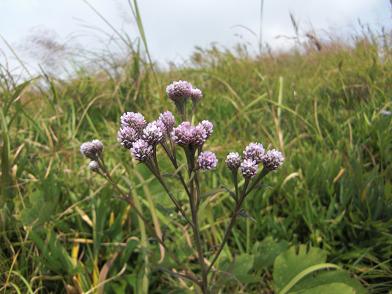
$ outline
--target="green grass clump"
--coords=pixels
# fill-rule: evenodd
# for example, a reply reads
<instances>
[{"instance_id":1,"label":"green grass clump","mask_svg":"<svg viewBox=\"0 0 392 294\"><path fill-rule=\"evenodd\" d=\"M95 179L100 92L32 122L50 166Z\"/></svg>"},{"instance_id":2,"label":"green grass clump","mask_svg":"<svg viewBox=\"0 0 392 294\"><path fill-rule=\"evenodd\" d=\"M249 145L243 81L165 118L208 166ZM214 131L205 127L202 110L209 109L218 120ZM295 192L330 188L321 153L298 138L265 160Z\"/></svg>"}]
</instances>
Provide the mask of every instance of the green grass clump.
<instances>
[{"instance_id":1,"label":"green grass clump","mask_svg":"<svg viewBox=\"0 0 392 294\"><path fill-rule=\"evenodd\" d=\"M0 228L0 284L4 293L61 292L76 293L80 292L121 293L125 291L163 293L175 289L184 291L191 286L167 274L160 268L171 264L156 242L150 239L146 229L129 207L114 198L112 188L88 171L79 151L80 142L100 137L105 145L105 156L115 178L126 190L131 184L139 200L138 204L180 258L192 260L195 252L187 244L186 230L176 217L158 185L142 166L135 165L116 141L119 118L123 111L141 111L151 120L161 111L174 108L165 97L164 86L173 80L187 79L204 92L198 119L210 119L216 127L208 147L219 154L221 163L216 173L204 176L212 188L224 186L229 175L223 164L223 158L231 150L241 151L248 141L259 141L284 151L287 160L279 173L269 178L263 187L248 198L245 208L252 217L240 220L221 259L221 268L242 261L253 278L233 272L234 278L217 277L228 292L270 293L272 286L271 266L261 268L256 261L264 256L257 248L266 236L294 245L307 244L327 250L331 261L347 269L373 293L386 293L392 286L392 154L391 115L381 114L380 110L391 110L392 85L392 63L390 42L376 43L364 37L349 45L342 43L325 43L319 51L306 46L286 53L273 54L255 58L241 52L220 51L215 48L194 53L192 67L178 68L154 73L136 57L123 64L121 74L115 76L109 71L92 74L82 70L72 79L67 80L45 77L17 85L3 72L0 83L1 169ZM203 208L202 229L209 249L219 244L233 202L224 190L204 191L209 199Z\"/></svg>"}]
</instances>

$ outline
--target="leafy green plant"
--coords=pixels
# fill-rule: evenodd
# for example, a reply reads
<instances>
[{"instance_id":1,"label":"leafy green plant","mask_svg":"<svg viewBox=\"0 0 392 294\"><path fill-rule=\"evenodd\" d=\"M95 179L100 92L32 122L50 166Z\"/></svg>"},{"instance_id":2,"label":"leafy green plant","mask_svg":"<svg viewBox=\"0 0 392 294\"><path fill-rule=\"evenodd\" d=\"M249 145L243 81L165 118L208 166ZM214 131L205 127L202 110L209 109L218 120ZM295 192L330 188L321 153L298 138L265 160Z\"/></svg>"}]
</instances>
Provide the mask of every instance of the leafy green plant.
<instances>
[{"instance_id":1,"label":"leafy green plant","mask_svg":"<svg viewBox=\"0 0 392 294\"><path fill-rule=\"evenodd\" d=\"M327 257L326 252L318 248L312 247L309 248L305 245L300 245L298 248L294 246L277 256L274 262L273 273L274 286L277 293L281 294L292 293L321 293L325 294L330 293L342 294L347 293L367 293L358 281L350 277L350 275L339 266L331 263L326 263Z\"/></svg>"}]
</instances>

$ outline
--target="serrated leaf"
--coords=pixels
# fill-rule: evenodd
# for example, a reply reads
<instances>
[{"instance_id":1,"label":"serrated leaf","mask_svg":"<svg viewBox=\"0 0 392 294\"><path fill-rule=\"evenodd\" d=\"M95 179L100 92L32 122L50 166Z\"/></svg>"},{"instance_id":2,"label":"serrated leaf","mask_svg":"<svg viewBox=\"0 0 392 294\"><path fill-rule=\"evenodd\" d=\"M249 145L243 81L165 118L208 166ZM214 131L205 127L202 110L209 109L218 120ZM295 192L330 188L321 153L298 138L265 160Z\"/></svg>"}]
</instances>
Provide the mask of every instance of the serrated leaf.
<instances>
[{"instance_id":1,"label":"serrated leaf","mask_svg":"<svg viewBox=\"0 0 392 294\"><path fill-rule=\"evenodd\" d=\"M306 245L300 245L297 253L295 247L291 247L286 251L280 254L275 260L274 265L273 278L276 290L278 292L283 288L296 276L303 271L309 267L326 262L327 255L325 251L321 250L322 249L311 247L308 251Z\"/></svg>"}]
</instances>

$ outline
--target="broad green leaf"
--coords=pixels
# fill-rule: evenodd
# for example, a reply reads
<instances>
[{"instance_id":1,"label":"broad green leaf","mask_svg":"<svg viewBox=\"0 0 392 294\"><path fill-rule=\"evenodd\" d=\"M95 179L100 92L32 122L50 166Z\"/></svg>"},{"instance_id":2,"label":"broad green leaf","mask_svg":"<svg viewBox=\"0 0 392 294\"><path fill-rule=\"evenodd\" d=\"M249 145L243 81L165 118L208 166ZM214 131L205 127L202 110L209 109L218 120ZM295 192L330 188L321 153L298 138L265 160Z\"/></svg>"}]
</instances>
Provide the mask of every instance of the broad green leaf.
<instances>
[{"instance_id":1,"label":"broad green leaf","mask_svg":"<svg viewBox=\"0 0 392 294\"><path fill-rule=\"evenodd\" d=\"M249 272L252 270L254 262L254 256L247 254L242 254L237 256L233 262L229 262L228 260L224 260L219 267L222 271L223 275L223 281L229 282L233 277L237 283L239 282L244 284L253 283L259 281L259 278ZM226 273L232 273L229 275Z\"/></svg>"},{"instance_id":2,"label":"broad green leaf","mask_svg":"<svg viewBox=\"0 0 392 294\"><path fill-rule=\"evenodd\" d=\"M306 245L300 245L296 253L296 247L292 247L287 250L279 255L275 260L274 265L273 278L275 286L277 292L287 285L293 278L309 267L315 265L322 263L325 263L327 257L326 252L318 248L311 247L308 251Z\"/></svg>"},{"instance_id":3,"label":"broad green leaf","mask_svg":"<svg viewBox=\"0 0 392 294\"><path fill-rule=\"evenodd\" d=\"M273 265L274 261L279 254L288 249L288 242L284 240L280 241L279 242L275 240L270 236L267 236L264 240L260 242L256 242L252 250L255 255L253 268L256 270L259 270L263 268L269 267Z\"/></svg>"},{"instance_id":4,"label":"broad green leaf","mask_svg":"<svg viewBox=\"0 0 392 294\"><path fill-rule=\"evenodd\" d=\"M361 284L360 282L351 277L349 273L345 271L339 270L335 270L329 271L318 272L317 275L311 275L304 278L297 284L291 289L294 291L301 291L325 284L325 285L333 283L343 283L353 288L356 294L366 294L367 292Z\"/></svg>"},{"instance_id":5,"label":"broad green leaf","mask_svg":"<svg viewBox=\"0 0 392 294\"><path fill-rule=\"evenodd\" d=\"M324 285L318 286L312 288L297 292L289 292L292 294L357 294L357 292L351 287L343 283L332 283Z\"/></svg>"}]
</instances>

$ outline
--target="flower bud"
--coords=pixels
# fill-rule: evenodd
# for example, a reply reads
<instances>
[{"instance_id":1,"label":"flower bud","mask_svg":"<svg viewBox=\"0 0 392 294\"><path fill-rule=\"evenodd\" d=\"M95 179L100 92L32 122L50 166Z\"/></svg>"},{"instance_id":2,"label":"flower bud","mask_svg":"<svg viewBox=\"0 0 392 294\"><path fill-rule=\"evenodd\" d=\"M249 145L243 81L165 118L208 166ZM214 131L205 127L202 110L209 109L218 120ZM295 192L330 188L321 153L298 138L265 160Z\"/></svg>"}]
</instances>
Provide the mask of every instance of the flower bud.
<instances>
[{"instance_id":1,"label":"flower bud","mask_svg":"<svg viewBox=\"0 0 392 294\"><path fill-rule=\"evenodd\" d=\"M165 127L166 132L169 134L173 129L176 122L174 117L172 113L170 111L166 111L166 112L161 113L159 117L159 121L161 121Z\"/></svg>"},{"instance_id":2,"label":"flower bud","mask_svg":"<svg viewBox=\"0 0 392 294\"><path fill-rule=\"evenodd\" d=\"M267 151L263 157L262 161L265 168L271 171L274 170L278 169L283 163L285 159L282 153L279 151L275 149L273 149L268 151Z\"/></svg>"},{"instance_id":3,"label":"flower bud","mask_svg":"<svg viewBox=\"0 0 392 294\"><path fill-rule=\"evenodd\" d=\"M97 159L98 155L99 157L103 151L103 145L101 141L97 140L92 140L94 141L89 141L82 144L81 143L80 150L81 154L88 158L93 160Z\"/></svg>"},{"instance_id":4,"label":"flower bud","mask_svg":"<svg viewBox=\"0 0 392 294\"><path fill-rule=\"evenodd\" d=\"M127 112L123 114L120 119L121 123L122 128L123 127L127 126L132 128L139 133L141 133L147 124L145 119L143 115L139 113L131 112Z\"/></svg>"},{"instance_id":5,"label":"flower bud","mask_svg":"<svg viewBox=\"0 0 392 294\"><path fill-rule=\"evenodd\" d=\"M99 172L100 170L100 166L98 162L94 160L92 162L91 160L88 166L91 171L95 172Z\"/></svg>"},{"instance_id":6,"label":"flower bud","mask_svg":"<svg viewBox=\"0 0 392 294\"><path fill-rule=\"evenodd\" d=\"M191 95L190 95L193 102L198 102L202 99L203 95L201 90L197 88L192 88L191 91Z\"/></svg>"},{"instance_id":7,"label":"flower bud","mask_svg":"<svg viewBox=\"0 0 392 294\"><path fill-rule=\"evenodd\" d=\"M128 126L124 126L120 128L117 134L117 139L120 144L125 148L129 149L131 148L133 143L137 141L139 139L139 135L137 131L134 129Z\"/></svg>"},{"instance_id":8,"label":"flower bud","mask_svg":"<svg viewBox=\"0 0 392 294\"><path fill-rule=\"evenodd\" d=\"M240 169L244 178L249 179L253 178L257 173L258 169L258 165L257 165L256 161L255 161L251 159L246 159L241 163L240 168Z\"/></svg>"},{"instance_id":9,"label":"flower bud","mask_svg":"<svg viewBox=\"0 0 392 294\"><path fill-rule=\"evenodd\" d=\"M147 125L143 131L142 137L144 141L151 145L155 145L161 142L164 138L164 136L165 128L162 122L158 121L153 121Z\"/></svg>"},{"instance_id":10,"label":"flower bud","mask_svg":"<svg viewBox=\"0 0 392 294\"><path fill-rule=\"evenodd\" d=\"M178 80L180 81L175 81L168 85L166 89L166 92L169 98L175 102L178 103L182 101L187 98L191 97L192 93L192 86L189 82Z\"/></svg>"},{"instance_id":11,"label":"flower bud","mask_svg":"<svg viewBox=\"0 0 392 294\"><path fill-rule=\"evenodd\" d=\"M133 145L131 149L131 153L134 157L136 159L142 162L146 161L152 155L153 151L153 147L147 143L147 142L142 139L138 139Z\"/></svg>"},{"instance_id":12,"label":"flower bud","mask_svg":"<svg viewBox=\"0 0 392 294\"><path fill-rule=\"evenodd\" d=\"M203 170L211 170L216 168L218 161L215 154L214 153L209 151L204 151L206 152L201 152L197 159L198 167Z\"/></svg>"},{"instance_id":13,"label":"flower bud","mask_svg":"<svg viewBox=\"0 0 392 294\"><path fill-rule=\"evenodd\" d=\"M250 143L245 149L243 153L245 159L250 159L256 162L257 164L261 162L264 154L265 152L263 145L259 143Z\"/></svg>"},{"instance_id":14,"label":"flower bud","mask_svg":"<svg viewBox=\"0 0 392 294\"><path fill-rule=\"evenodd\" d=\"M238 152L230 152L227 156L225 162L229 169L236 171L240 167L241 163L241 157Z\"/></svg>"}]
</instances>

